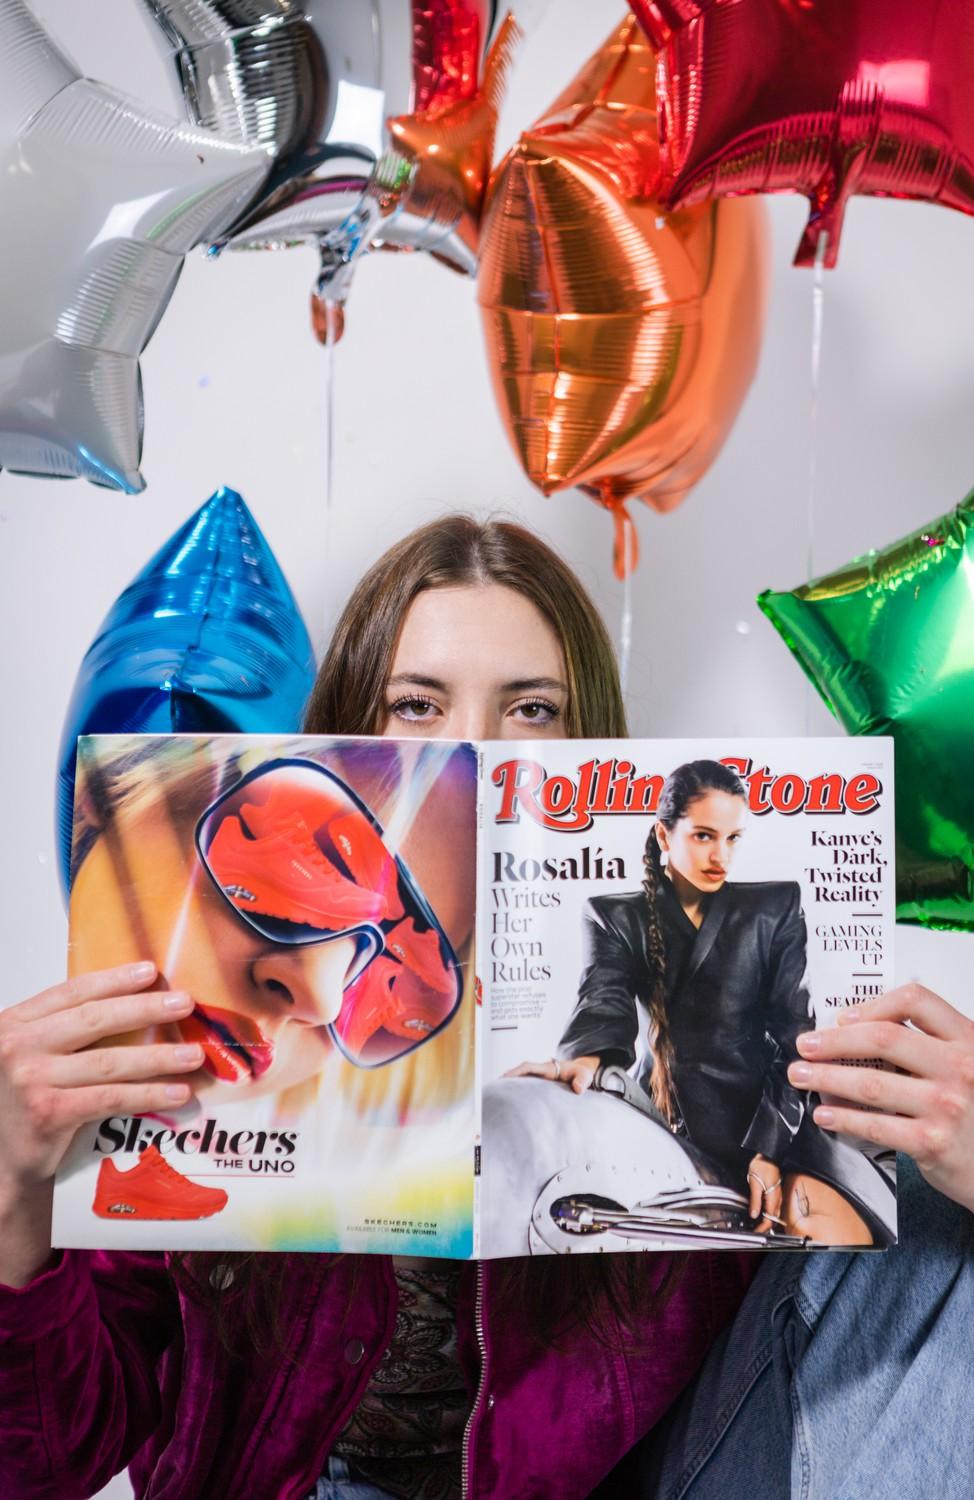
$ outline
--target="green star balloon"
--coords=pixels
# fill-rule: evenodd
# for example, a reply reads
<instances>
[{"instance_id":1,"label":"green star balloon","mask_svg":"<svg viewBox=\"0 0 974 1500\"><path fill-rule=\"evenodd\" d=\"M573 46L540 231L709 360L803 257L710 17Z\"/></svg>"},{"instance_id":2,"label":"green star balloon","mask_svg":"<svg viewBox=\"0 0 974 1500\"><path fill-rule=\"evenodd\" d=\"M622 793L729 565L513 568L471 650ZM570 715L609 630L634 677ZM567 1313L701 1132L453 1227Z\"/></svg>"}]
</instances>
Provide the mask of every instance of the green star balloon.
<instances>
[{"instance_id":1,"label":"green star balloon","mask_svg":"<svg viewBox=\"0 0 974 1500\"><path fill-rule=\"evenodd\" d=\"M786 593L765 592L757 600L835 716L851 734L891 734L896 746L897 918L936 928L974 929L974 491L955 511L883 550L870 552L831 574Z\"/></svg>"}]
</instances>

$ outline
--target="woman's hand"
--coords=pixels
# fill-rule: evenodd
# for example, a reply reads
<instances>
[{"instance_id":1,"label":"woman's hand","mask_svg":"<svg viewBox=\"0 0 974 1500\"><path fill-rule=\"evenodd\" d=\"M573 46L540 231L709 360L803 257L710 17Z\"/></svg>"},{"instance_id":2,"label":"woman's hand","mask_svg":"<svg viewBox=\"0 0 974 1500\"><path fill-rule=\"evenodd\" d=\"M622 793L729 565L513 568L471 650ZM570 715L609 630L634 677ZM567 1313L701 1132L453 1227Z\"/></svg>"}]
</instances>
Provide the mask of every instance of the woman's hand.
<instances>
[{"instance_id":1,"label":"woman's hand","mask_svg":"<svg viewBox=\"0 0 974 1500\"><path fill-rule=\"evenodd\" d=\"M777 1164L760 1154L756 1154L749 1163L747 1177L749 1196L749 1214L752 1220L758 1220L756 1227L758 1233L769 1233L773 1227L773 1219L780 1219L783 1195L781 1173Z\"/></svg>"},{"instance_id":2,"label":"woman's hand","mask_svg":"<svg viewBox=\"0 0 974 1500\"><path fill-rule=\"evenodd\" d=\"M92 1046L114 1037L185 1018L194 1008L189 995L150 988L158 973L151 962L89 973L58 984L23 1002L0 1011L0 1206L8 1210L18 1197L50 1182L78 1127L105 1116L170 1110L186 1103L192 1091L180 1076L199 1068L204 1058L200 1046L171 1044Z\"/></svg>"},{"instance_id":3,"label":"woman's hand","mask_svg":"<svg viewBox=\"0 0 974 1500\"><path fill-rule=\"evenodd\" d=\"M591 1085L602 1060L597 1056L583 1056L572 1060L551 1059L541 1062L525 1062L506 1072L504 1077L536 1076L567 1084L578 1094L584 1093Z\"/></svg>"},{"instance_id":4,"label":"woman's hand","mask_svg":"<svg viewBox=\"0 0 974 1500\"><path fill-rule=\"evenodd\" d=\"M149 988L157 978L156 965L146 962L80 975L0 1012L0 1282L10 1286L25 1286L45 1264L50 1252L51 1198L55 1171L80 1125L114 1114L139 1114L177 1108L189 1099L192 1088L180 1077L198 1068L204 1059L200 1046L167 1044L95 1046L109 1039L189 1016L194 1006L188 995Z\"/></svg>"},{"instance_id":5,"label":"woman's hand","mask_svg":"<svg viewBox=\"0 0 974 1500\"><path fill-rule=\"evenodd\" d=\"M974 1024L939 996L913 982L842 1013L837 1026L799 1036L796 1043L804 1061L790 1064L789 1080L798 1087L837 1097L838 1102L814 1110L815 1123L911 1155L930 1184L944 1195L974 1211ZM869 1066L850 1066L837 1059L879 1060L899 1071L888 1072Z\"/></svg>"}]
</instances>

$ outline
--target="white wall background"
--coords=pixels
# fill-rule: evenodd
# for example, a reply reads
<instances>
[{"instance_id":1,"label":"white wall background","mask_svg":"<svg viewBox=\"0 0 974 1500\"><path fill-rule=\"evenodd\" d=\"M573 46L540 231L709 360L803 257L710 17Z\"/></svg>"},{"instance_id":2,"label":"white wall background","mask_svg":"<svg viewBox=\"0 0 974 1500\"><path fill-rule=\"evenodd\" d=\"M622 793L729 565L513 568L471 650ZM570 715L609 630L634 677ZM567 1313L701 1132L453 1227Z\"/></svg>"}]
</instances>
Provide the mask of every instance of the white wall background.
<instances>
[{"instance_id":1,"label":"white wall background","mask_svg":"<svg viewBox=\"0 0 974 1500\"><path fill-rule=\"evenodd\" d=\"M54 865L53 786L61 719L80 660L108 606L158 545L222 482L243 492L288 575L320 648L353 582L391 540L444 510L503 511L538 530L575 565L617 634L622 592L611 573L611 522L593 503L574 493L544 500L524 480L507 446L490 390L473 285L420 257L378 256L361 268L350 299L347 334L335 357L335 440L332 510L325 508L327 357L310 337L306 305L315 267L310 251L191 260L143 361L146 405L145 495L114 496L86 485L0 475L0 629L2 633L2 1005L63 976L65 932ZM786 588L818 573L913 529L951 507L974 483L974 292L971 281L974 223L944 209L857 199L847 215L839 269L827 276L814 520L808 525L812 276L789 266L805 213L801 199L772 200L775 280L761 369L725 452L691 498L669 518L638 509L643 560L635 581L630 709L633 732L658 735L839 733L753 601L762 587ZM137 0L35 0L35 9L86 72L176 113L177 97ZM519 55L502 123L502 148L536 117L624 12L622 0L553 0ZM970 981L971 939L899 928L900 977L918 976L974 1013Z\"/></svg>"}]
</instances>

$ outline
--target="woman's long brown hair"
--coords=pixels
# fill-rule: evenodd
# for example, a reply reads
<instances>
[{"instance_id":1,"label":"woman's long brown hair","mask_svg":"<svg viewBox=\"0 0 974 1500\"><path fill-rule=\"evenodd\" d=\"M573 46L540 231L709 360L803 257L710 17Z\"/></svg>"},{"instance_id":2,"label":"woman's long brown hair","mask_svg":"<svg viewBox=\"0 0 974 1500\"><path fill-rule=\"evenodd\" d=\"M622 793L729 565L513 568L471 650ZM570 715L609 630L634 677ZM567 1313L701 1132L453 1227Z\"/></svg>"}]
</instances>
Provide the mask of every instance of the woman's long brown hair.
<instances>
[{"instance_id":1,"label":"woman's long brown hair","mask_svg":"<svg viewBox=\"0 0 974 1500\"><path fill-rule=\"evenodd\" d=\"M309 701L303 727L308 734L381 734L386 718L385 690L398 638L408 609L419 594L433 588L499 584L527 597L556 632L564 655L570 692L565 727L567 737L622 737L628 732L614 653L604 623L576 576L552 550L521 526L501 521L480 523L465 515L452 515L416 530L385 553L361 580L343 611ZM621 1254L512 1260L498 1266L499 1296L510 1316L524 1320L542 1343L553 1345L573 1327L582 1325L602 1343L635 1345L637 1325L665 1303L681 1277L686 1257L668 1256L662 1277L655 1256ZM196 1253L177 1258L177 1273L191 1276L198 1290L211 1303L223 1342L239 1351L241 1336L258 1347L273 1345L278 1335L277 1308L290 1257ZM231 1325L221 1287L228 1269L233 1269L234 1315Z\"/></svg>"},{"instance_id":2,"label":"woman's long brown hair","mask_svg":"<svg viewBox=\"0 0 974 1500\"><path fill-rule=\"evenodd\" d=\"M340 618L308 704L304 728L309 734L381 734L385 719L385 690L398 637L409 607L420 593L437 588L498 584L512 589L533 603L558 635L565 658L569 691L566 737L621 737L628 732L613 650L601 618L575 575L554 552L524 528L505 522L480 523L464 515L452 515L416 530L392 548L362 578Z\"/></svg>"}]
</instances>

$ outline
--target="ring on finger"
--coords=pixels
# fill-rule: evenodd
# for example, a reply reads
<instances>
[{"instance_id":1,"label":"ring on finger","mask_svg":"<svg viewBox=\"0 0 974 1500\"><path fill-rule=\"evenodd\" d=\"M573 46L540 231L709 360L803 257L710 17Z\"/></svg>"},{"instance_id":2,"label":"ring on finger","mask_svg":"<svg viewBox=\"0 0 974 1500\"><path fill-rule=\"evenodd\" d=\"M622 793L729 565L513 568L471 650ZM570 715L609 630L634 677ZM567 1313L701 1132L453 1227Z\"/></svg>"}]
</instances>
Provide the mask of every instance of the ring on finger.
<instances>
[{"instance_id":1,"label":"ring on finger","mask_svg":"<svg viewBox=\"0 0 974 1500\"><path fill-rule=\"evenodd\" d=\"M767 1195L781 1187L781 1177L774 1184L766 1185L763 1179L757 1173L752 1171L747 1171L747 1180L756 1182L760 1185L763 1197Z\"/></svg>"}]
</instances>

